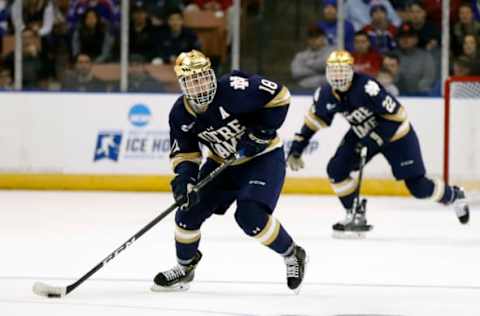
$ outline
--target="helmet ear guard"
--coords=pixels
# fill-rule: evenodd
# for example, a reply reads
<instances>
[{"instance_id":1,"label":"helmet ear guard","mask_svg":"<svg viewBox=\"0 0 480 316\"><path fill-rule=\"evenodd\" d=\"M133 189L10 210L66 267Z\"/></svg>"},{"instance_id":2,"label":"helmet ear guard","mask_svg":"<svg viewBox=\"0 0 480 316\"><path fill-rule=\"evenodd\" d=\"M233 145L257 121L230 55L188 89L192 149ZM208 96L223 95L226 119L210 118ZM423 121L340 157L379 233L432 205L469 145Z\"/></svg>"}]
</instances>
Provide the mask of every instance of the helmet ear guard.
<instances>
[{"instance_id":1,"label":"helmet ear guard","mask_svg":"<svg viewBox=\"0 0 480 316\"><path fill-rule=\"evenodd\" d=\"M174 69L182 91L189 102L193 110L198 113L205 112L212 101L215 95L217 87L217 83L215 73L211 67L211 63L208 57L196 50L182 53L177 57Z\"/></svg>"},{"instance_id":2,"label":"helmet ear guard","mask_svg":"<svg viewBox=\"0 0 480 316\"><path fill-rule=\"evenodd\" d=\"M348 90L353 79L353 73L354 75L353 66L354 60L350 53L346 51L342 50L336 50L331 53L327 59L326 76L328 82L332 87L334 89L339 91L344 92Z\"/></svg>"}]
</instances>

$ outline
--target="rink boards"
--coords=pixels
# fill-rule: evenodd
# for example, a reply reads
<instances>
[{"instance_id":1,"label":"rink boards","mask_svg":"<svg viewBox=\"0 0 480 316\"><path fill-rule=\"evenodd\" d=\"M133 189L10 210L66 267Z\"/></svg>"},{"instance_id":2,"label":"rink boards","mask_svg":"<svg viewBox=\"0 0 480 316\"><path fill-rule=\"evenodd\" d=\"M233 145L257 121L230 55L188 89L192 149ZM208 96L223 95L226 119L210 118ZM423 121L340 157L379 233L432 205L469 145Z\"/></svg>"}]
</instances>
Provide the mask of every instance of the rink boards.
<instances>
[{"instance_id":1,"label":"rink boards","mask_svg":"<svg viewBox=\"0 0 480 316\"><path fill-rule=\"evenodd\" d=\"M169 181L172 173L168 157L169 149L168 113L177 96L172 94L132 94L18 93L0 93L0 143L2 150L0 157L0 187L20 189L94 189L109 190L164 191L169 190ZM326 165L348 127L344 118L337 117L331 127L318 132L304 154L306 168L298 173L288 172L284 191L288 193L332 193L326 175ZM408 114L419 136L428 172L435 177L441 177L443 158L443 100L439 98L402 98L401 102L407 109ZM393 181L390 169L382 157L376 157L366 169L363 191L369 194L407 194L403 184ZM302 126L304 114L312 103L312 96L294 96L286 121L280 132L287 148L292 135ZM478 161L479 141L470 141L472 154L463 161L457 157L454 165L469 170L479 170ZM479 133L478 129L474 130L475 120L468 120L472 127L467 126L455 134L455 138L462 137L465 132L471 140L472 133ZM460 107L456 111L468 116ZM472 174L472 179L479 179L478 175Z\"/></svg>"}]
</instances>

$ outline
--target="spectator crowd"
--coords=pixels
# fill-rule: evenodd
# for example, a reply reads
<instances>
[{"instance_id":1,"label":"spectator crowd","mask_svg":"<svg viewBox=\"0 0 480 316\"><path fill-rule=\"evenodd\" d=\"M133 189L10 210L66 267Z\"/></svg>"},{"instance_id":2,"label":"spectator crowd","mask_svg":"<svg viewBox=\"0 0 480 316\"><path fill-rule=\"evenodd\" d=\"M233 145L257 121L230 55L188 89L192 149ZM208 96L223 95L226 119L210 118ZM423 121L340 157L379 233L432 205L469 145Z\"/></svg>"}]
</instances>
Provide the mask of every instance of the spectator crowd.
<instances>
[{"instance_id":1,"label":"spectator crowd","mask_svg":"<svg viewBox=\"0 0 480 316\"><path fill-rule=\"evenodd\" d=\"M2 52L0 60L0 89L12 89L15 61L12 43L9 48L3 46L8 38L12 38L16 27L21 29L23 60L23 89L60 89L72 91L105 91L118 90L118 82L108 82L97 77L92 70L98 64L119 63L121 42L120 36L121 0L23 0L21 9L17 0L0 0L0 51ZM184 11L212 11L217 18L229 15L233 0L130 0L129 53L129 71L130 91L164 91L162 85L146 70L145 65L172 65L181 52L193 49L203 49L197 34L184 24Z\"/></svg>"},{"instance_id":2,"label":"spectator crowd","mask_svg":"<svg viewBox=\"0 0 480 316\"><path fill-rule=\"evenodd\" d=\"M16 27L20 28L22 40L22 77L24 89L61 89L71 91L117 91L119 76L98 76L97 65L120 63L120 21L121 17L120 0L23 0L21 9L17 0L0 0L0 89L12 89L15 60L12 43L7 47ZM345 0L344 13L344 46L354 57L356 70L378 78L393 94L427 96L440 95L441 33L441 0ZM153 65L172 65L181 52L193 49L205 50L204 43L194 30L185 25L185 16L190 12L210 11L214 16L225 18L226 37L225 46L231 42L232 0L130 0L129 35L129 91L163 91L168 90L151 71ZM306 48L295 55L291 63L291 75L300 88L310 90L325 82L325 61L330 52L337 47L337 0L315 0L322 4L322 16L307 29ZM451 75L480 75L479 41L480 37L480 0L450 0L451 44ZM210 56L217 71L222 60L216 56Z\"/></svg>"},{"instance_id":3,"label":"spectator crowd","mask_svg":"<svg viewBox=\"0 0 480 316\"><path fill-rule=\"evenodd\" d=\"M436 0L345 0L344 46L354 57L356 71L362 72L375 77L395 95L426 96L435 96L440 94L441 50L441 9L442 1ZM337 47L337 0L323 0L322 18L310 26L307 31L306 49L297 53L292 60L291 67L292 77L301 88L312 89L325 81L325 60L331 50ZM480 0L450 0L451 46L450 53L451 75L480 75L479 41L480 37Z\"/></svg>"}]
</instances>

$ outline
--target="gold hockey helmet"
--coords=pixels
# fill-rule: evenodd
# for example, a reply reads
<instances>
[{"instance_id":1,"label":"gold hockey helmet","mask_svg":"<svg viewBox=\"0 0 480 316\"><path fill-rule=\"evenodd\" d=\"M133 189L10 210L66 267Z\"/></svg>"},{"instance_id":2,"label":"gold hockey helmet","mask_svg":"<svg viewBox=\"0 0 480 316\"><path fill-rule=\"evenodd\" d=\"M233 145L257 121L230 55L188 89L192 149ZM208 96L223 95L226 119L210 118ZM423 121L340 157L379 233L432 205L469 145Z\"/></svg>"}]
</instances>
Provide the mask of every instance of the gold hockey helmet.
<instances>
[{"instance_id":1,"label":"gold hockey helmet","mask_svg":"<svg viewBox=\"0 0 480 316\"><path fill-rule=\"evenodd\" d=\"M189 102L189 104L195 112L200 113L205 112L212 101L215 95L217 87L216 75L211 67L211 61L202 53L196 50L191 51L182 53L177 57L174 69L182 91Z\"/></svg>"},{"instance_id":2,"label":"gold hockey helmet","mask_svg":"<svg viewBox=\"0 0 480 316\"><path fill-rule=\"evenodd\" d=\"M336 50L331 53L327 59L326 76L328 82L332 87L333 89L338 90L344 92L348 90L352 81L354 72L353 69L354 60L352 56L348 51L342 50Z\"/></svg>"}]
</instances>

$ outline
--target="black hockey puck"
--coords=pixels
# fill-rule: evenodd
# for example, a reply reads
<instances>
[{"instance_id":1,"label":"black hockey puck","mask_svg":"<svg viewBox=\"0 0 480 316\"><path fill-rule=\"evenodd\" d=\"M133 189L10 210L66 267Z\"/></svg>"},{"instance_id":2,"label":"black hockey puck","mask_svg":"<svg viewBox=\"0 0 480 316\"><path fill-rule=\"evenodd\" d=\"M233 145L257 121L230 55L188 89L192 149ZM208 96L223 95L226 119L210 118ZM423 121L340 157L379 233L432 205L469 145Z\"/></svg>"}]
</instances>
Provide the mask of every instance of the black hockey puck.
<instances>
[{"instance_id":1,"label":"black hockey puck","mask_svg":"<svg viewBox=\"0 0 480 316\"><path fill-rule=\"evenodd\" d=\"M61 295L59 294L50 293L46 296L49 298L61 298Z\"/></svg>"}]
</instances>

